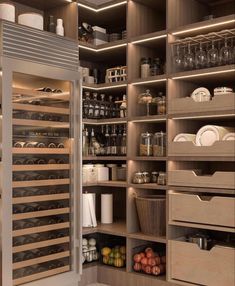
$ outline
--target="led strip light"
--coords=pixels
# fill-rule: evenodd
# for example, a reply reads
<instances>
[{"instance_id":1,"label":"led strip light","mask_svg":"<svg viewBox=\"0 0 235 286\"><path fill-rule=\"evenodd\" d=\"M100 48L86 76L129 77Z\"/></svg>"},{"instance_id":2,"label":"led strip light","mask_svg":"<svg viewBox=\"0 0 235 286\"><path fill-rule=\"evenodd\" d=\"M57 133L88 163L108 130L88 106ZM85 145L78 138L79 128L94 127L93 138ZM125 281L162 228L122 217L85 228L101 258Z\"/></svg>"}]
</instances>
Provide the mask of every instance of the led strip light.
<instances>
[{"instance_id":1,"label":"led strip light","mask_svg":"<svg viewBox=\"0 0 235 286\"><path fill-rule=\"evenodd\" d=\"M104 51L118 48L122 47L127 46L127 43L122 43L124 44L120 44L107 47L102 48L96 47L98 48L95 48L84 46L81 44L80 43L79 48L92 51L98 53Z\"/></svg>"},{"instance_id":2,"label":"led strip light","mask_svg":"<svg viewBox=\"0 0 235 286\"><path fill-rule=\"evenodd\" d=\"M79 6L92 11L96 13L103 12L101 11L107 10L112 8L117 7L121 5L127 4L127 1L124 1L114 4L109 5L101 8L97 8L97 9L81 3L78 3L78 7Z\"/></svg>"},{"instance_id":3,"label":"led strip light","mask_svg":"<svg viewBox=\"0 0 235 286\"><path fill-rule=\"evenodd\" d=\"M166 38L167 36L167 34L163 34L165 35L161 35L148 38L145 39L135 40L130 43L134 44L141 43L156 40L154 39Z\"/></svg>"},{"instance_id":4,"label":"led strip light","mask_svg":"<svg viewBox=\"0 0 235 286\"><path fill-rule=\"evenodd\" d=\"M98 91L98 90L102 90L113 89L121 87L127 87L127 84L119 84L121 85L117 85L102 87L94 87L90 86L82 85L82 88L87 89Z\"/></svg>"},{"instance_id":5,"label":"led strip light","mask_svg":"<svg viewBox=\"0 0 235 286\"><path fill-rule=\"evenodd\" d=\"M133 82L130 84L135 85L147 84L151 83L160 82L167 81L167 79L165 78L161 79L149 80L137 82Z\"/></svg>"}]
</instances>

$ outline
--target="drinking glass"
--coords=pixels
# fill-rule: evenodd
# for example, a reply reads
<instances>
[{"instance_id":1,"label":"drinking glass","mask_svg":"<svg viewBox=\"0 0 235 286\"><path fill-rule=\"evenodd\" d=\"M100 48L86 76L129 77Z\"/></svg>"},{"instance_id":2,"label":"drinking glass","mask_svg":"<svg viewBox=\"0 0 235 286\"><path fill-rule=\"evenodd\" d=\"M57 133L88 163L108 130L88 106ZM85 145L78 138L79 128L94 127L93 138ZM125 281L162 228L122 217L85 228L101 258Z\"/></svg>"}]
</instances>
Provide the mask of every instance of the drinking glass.
<instances>
[{"instance_id":1,"label":"drinking glass","mask_svg":"<svg viewBox=\"0 0 235 286\"><path fill-rule=\"evenodd\" d=\"M183 67L183 57L180 51L180 45L178 45L177 44L176 53L173 60L174 60L174 65L177 71L181 70Z\"/></svg>"},{"instance_id":2,"label":"drinking glass","mask_svg":"<svg viewBox=\"0 0 235 286\"><path fill-rule=\"evenodd\" d=\"M203 49L201 41L199 45L199 50L196 52L195 57L195 64L197 69L200 69L206 67L207 62L207 58L206 51Z\"/></svg>"},{"instance_id":3,"label":"drinking glass","mask_svg":"<svg viewBox=\"0 0 235 286\"><path fill-rule=\"evenodd\" d=\"M195 58L194 54L191 50L191 43L188 43L187 50L187 52L186 52L184 57L183 64L185 70L193 70L195 66Z\"/></svg>"},{"instance_id":4,"label":"drinking glass","mask_svg":"<svg viewBox=\"0 0 235 286\"><path fill-rule=\"evenodd\" d=\"M217 66L219 63L219 52L217 48L216 49L214 41L213 39L211 43L211 47L208 51L207 54L207 58L208 66L211 67Z\"/></svg>"},{"instance_id":5,"label":"drinking glass","mask_svg":"<svg viewBox=\"0 0 235 286\"><path fill-rule=\"evenodd\" d=\"M224 45L220 50L220 64L223 65L231 64L232 62L232 52L231 48L228 44L227 36L226 35L224 41Z\"/></svg>"}]
</instances>

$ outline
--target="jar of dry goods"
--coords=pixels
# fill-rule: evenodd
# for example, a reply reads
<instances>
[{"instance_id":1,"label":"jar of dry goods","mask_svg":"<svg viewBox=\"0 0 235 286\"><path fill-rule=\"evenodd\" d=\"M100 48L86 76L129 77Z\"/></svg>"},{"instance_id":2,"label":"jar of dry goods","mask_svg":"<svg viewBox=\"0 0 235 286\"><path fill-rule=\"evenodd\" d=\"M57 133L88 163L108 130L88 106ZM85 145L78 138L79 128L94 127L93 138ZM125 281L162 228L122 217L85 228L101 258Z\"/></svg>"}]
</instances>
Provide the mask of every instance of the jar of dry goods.
<instances>
[{"instance_id":1,"label":"jar of dry goods","mask_svg":"<svg viewBox=\"0 0 235 286\"><path fill-rule=\"evenodd\" d=\"M158 179L158 177L159 173L155 171L154 170L151 174L151 183L157 183Z\"/></svg>"},{"instance_id":2,"label":"jar of dry goods","mask_svg":"<svg viewBox=\"0 0 235 286\"><path fill-rule=\"evenodd\" d=\"M143 133L141 134L140 145L140 156L152 156L153 154L153 147L152 143L153 137L152 133L151 133L145 132L147 133Z\"/></svg>"},{"instance_id":3,"label":"jar of dry goods","mask_svg":"<svg viewBox=\"0 0 235 286\"><path fill-rule=\"evenodd\" d=\"M166 113L166 98L167 97L163 96L158 100L157 105L157 111L158 115L165 115Z\"/></svg>"},{"instance_id":4,"label":"jar of dry goods","mask_svg":"<svg viewBox=\"0 0 235 286\"><path fill-rule=\"evenodd\" d=\"M143 174L142 172L138 172L134 173L132 182L135 184L143 184L144 183Z\"/></svg>"},{"instance_id":5,"label":"jar of dry goods","mask_svg":"<svg viewBox=\"0 0 235 286\"><path fill-rule=\"evenodd\" d=\"M150 60L147 58L142 58L140 64L140 68L141 78L146 78L150 76Z\"/></svg>"},{"instance_id":6,"label":"jar of dry goods","mask_svg":"<svg viewBox=\"0 0 235 286\"><path fill-rule=\"evenodd\" d=\"M147 172L143 172L143 182L146 183L150 183L150 174Z\"/></svg>"},{"instance_id":7,"label":"jar of dry goods","mask_svg":"<svg viewBox=\"0 0 235 286\"><path fill-rule=\"evenodd\" d=\"M158 132L154 134L153 143L153 156L158 157L162 157L166 156L166 134L162 132Z\"/></svg>"},{"instance_id":8,"label":"jar of dry goods","mask_svg":"<svg viewBox=\"0 0 235 286\"><path fill-rule=\"evenodd\" d=\"M158 185L166 185L166 173L164 172L159 172L159 174L157 182Z\"/></svg>"}]
</instances>

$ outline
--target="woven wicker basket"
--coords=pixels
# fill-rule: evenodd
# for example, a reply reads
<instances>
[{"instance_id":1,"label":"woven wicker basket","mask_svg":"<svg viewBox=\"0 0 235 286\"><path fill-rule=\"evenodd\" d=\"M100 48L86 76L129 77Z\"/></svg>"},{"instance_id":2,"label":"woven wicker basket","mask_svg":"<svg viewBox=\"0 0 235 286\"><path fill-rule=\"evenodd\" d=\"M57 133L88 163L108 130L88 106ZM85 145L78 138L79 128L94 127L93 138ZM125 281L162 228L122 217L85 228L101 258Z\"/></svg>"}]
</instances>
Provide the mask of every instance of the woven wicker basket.
<instances>
[{"instance_id":1,"label":"woven wicker basket","mask_svg":"<svg viewBox=\"0 0 235 286\"><path fill-rule=\"evenodd\" d=\"M145 234L160 236L164 236L166 233L166 198L163 196L151 195L153 196L146 196L136 197L136 201L137 211L139 219L141 231Z\"/></svg>"}]
</instances>

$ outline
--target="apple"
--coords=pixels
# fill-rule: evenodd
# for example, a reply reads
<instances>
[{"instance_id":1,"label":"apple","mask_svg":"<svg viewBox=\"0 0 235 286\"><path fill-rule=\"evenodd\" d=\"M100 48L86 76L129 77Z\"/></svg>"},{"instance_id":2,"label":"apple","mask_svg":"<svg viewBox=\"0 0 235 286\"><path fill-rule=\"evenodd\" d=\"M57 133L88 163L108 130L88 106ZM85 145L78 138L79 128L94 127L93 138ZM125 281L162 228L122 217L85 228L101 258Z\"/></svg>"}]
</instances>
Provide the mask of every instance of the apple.
<instances>
[{"instance_id":1,"label":"apple","mask_svg":"<svg viewBox=\"0 0 235 286\"><path fill-rule=\"evenodd\" d=\"M145 257L141 259L141 264L146 266L148 263L148 259Z\"/></svg>"},{"instance_id":2,"label":"apple","mask_svg":"<svg viewBox=\"0 0 235 286\"><path fill-rule=\"evenodd\" d=\"M145 271L147 274L151 274L152 270L152 267L148 265L145 267Z\"/></svg>"},{"instance_id":3,"label":"apple","mask_svg":"<svg viewBox=\"0 0 235 286\"><path fill-rule=\"evenodd\" d=\"M155 259L156 265L160 265L161 264L161 260L159 256L155 257Z\"/></svg>"},{"instance_id":4,"label":"apple","mask_svg":"<svg viewBox=\"0 0 235 286\"><path fill-rule=\"evenodd\" d=\"M146 257L149 258L153 258L154 256L154 252L152 250L148 250L147 252L146 250Z\"/></svg>"},{"instance_id":5,"label":"apple","mask_svg":"<svg viewBox=\"0 0 235 286\"><path fill-rule=\"evenodd\" d=\"M142 258L140 254L135 254L133 259L134 259L135 262L138 263L140 262Z\"/></svg>"},{"instance_id":6,"label":"apple","mask_svg":"<svg viewBox=\"0 0 235 286\"><path fill-rule=\"evenodd\" d=\"M156 262L155 258L148 258L148 265L152 267L155 266L156 266Z\"/></svg>"},{"instance_id":7,"label":"apple","mask_svg":"<svg viewBox=\"0 0 235 286\"><path fill-rule=\"evenodd\" d=\"M135 271L139 272L140 270L141 272L141 267L142 269L141 263L136 262L133 267Z\"/></svg>"}]
</instances>

